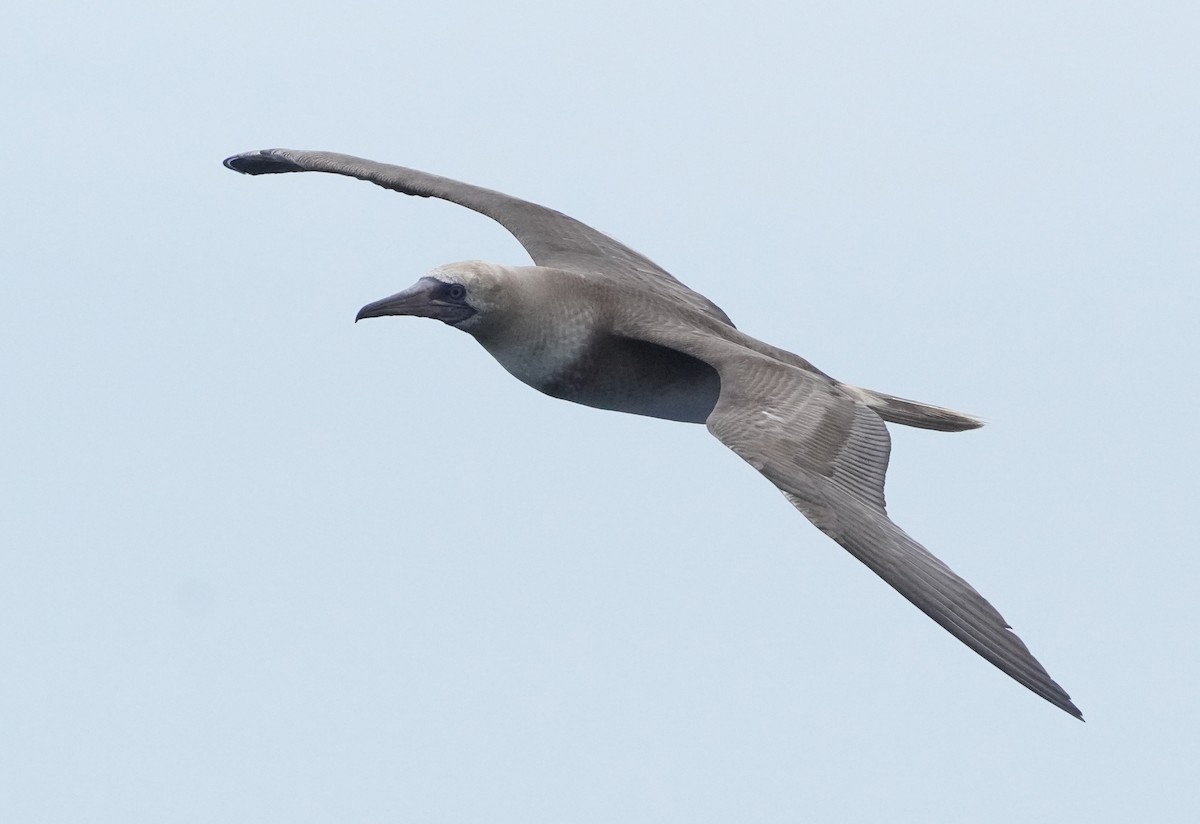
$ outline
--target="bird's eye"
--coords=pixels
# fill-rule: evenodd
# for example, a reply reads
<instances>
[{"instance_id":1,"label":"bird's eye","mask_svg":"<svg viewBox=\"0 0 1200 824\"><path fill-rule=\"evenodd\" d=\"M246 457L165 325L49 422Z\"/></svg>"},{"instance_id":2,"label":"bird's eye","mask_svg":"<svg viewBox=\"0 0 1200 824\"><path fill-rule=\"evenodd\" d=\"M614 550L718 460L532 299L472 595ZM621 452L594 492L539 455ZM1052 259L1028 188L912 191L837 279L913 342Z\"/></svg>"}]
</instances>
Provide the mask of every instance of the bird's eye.
<instances>
[{"instance_id":1,"label":"bird's eye","mask_svg":"<svg viewBox=\"0 0 1200 824\"><path fill-rule=\"evenodd\" d=\"M461 300L465 297L466 289L462 284L450 284L446 292L447 296L454 300Z\"/></svg>"}]
</instances>

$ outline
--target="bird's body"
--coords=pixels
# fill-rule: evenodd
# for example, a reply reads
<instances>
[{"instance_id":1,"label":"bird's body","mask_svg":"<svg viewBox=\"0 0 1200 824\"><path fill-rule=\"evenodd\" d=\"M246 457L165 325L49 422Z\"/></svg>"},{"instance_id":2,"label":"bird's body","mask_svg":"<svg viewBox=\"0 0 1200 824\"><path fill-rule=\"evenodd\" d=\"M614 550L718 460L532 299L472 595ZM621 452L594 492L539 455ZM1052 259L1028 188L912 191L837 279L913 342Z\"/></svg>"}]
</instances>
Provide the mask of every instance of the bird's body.
<instances>
[{"instance_id":1,"label":"bird's body","mask_svg":"<svg viewBox=\"0 0 1200 824\"><path fill-rule=\"evenodd\" d=\"M956 637L1025 686L1076 717L1080 712L983 597L889 519L882 490L891 446L884 421L952 432L980 426L978 419L954 411L844 384L821 372L799 356L746 335L710 300L692 291L643 256L566 215L496 192L409 169L331 153L270 150L229 157L227 167L250 174L321 170L356 177L408 194L446 199L485 214L511 230L537 264L520 268L472 260L437 268L408 289L362 308L358 316L412 315L435 318L472 335L512 376L548 395L593 407L705 425L715 436L765 476L816 525Z\"/></svg>"},{"instance_id":2,"label":"bird's body","mask_svg":"<svg viewBox=\"0 0 1200 824\"><path fill-rule=\"evenodd\" d=\"M461 324L512 376L547 395L593 407L693 423L704 423L717 401L720 388L718 375L711 366L679 351L618 333L628 323L624 308L636 305L620 299L620 285L592 282L566 271L548 267L505 267L472 260L433 271L431 277L477 281L482 276L502 283L504 311L485 312ZM695 323L716 326L716 322L699 313L690 312ZM640 308L644 311L663 300L650 296Z\"/></svg>"}]
</instances>

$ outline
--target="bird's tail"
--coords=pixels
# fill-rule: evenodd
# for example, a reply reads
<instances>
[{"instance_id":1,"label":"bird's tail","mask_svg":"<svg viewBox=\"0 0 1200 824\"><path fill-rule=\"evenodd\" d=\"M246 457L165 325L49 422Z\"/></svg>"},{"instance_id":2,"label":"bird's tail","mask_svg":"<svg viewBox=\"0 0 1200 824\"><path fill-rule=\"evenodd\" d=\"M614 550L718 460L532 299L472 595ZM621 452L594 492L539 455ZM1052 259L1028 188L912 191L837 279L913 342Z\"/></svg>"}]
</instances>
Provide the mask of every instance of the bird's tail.
<instances>
[{"instance_id":1,"label":"bird's tail","mask_svg":"<svg viewBox=\"0 0 1200 824\"><path fill-rule=\"evenodd\" d=\"M978 428L984 425L984 421L976 417L948 409L853 386L838 382L839 388L874 411L885 421L924 429L953 432Z\"/></svg>"}]
</instances>

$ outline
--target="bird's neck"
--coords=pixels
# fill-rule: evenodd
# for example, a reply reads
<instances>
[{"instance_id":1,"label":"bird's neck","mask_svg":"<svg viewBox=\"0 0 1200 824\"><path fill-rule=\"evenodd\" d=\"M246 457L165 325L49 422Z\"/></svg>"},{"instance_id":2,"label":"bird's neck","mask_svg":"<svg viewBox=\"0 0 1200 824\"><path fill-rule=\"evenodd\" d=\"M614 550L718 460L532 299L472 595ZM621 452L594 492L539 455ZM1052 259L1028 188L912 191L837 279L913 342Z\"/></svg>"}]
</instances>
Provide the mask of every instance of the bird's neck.
<instances>
[{"instance_id":1,"label":"bird's neck","mask_svg":"<svg viewBox=\"0 0 1200 824\"><path fill-rule=\"evenodd\" d=\"M582 290L569 288L574 285L553 277L525 279L516 289L520 302L515 311L506 312L503 322L475 333L476 339L504 368L524 383L539 389L562 379L578 368L599 336L603 335L604 315L598 302L587 299Z\"/></svg>"}]
</instances>

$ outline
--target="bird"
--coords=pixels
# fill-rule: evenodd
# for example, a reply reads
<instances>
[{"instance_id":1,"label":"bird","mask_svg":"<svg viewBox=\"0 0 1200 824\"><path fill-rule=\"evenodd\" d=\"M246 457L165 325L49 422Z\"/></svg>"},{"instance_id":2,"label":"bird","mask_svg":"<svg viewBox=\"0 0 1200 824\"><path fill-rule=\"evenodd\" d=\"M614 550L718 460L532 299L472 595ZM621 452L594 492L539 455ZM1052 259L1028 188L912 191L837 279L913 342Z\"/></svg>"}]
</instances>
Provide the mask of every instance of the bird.
<instances>
[{"instance_id":1,"label":"bird","mask_svg":"<svg viewBox=\"0 0 1200 824\"><path fill-rule=\"evenodd\" d=\"M223 160L226 168L249 175L320 172L354 177L403 194L452 202L497 221L523 246L534 265L516 266L472 260L437 267L400 292L361 307L355 321L389 315L433 318L470 335L511 375L546 395L596 408L706 426L710 433L766 478L817 527L965 645L1032 692L1083 721L1081 712L984 596L890 520L883 491L891 446L886 422L939 431L965 431L984 423L971 415L847 384L827 375L802 357L742 333L718 306L633 249L563 213L500 192L412 169L333 152L272 149L242 153Z\"/></svg>"}]
</instances>

